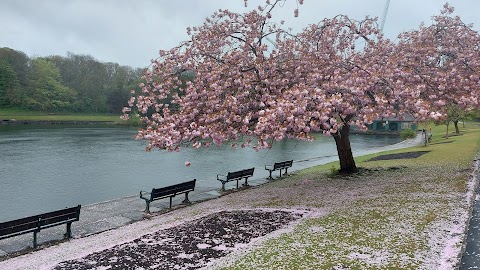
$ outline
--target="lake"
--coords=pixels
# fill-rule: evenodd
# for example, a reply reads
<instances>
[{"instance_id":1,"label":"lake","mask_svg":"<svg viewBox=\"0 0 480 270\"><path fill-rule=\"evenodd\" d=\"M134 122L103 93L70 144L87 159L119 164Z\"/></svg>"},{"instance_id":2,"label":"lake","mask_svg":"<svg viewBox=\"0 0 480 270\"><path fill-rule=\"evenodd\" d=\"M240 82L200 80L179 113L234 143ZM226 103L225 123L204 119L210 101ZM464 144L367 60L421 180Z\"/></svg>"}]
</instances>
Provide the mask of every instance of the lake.
<instances>
[{"instance_id":1,"label":"lake","mask_svg":"<svg viewBox=\"0 0 480 270\"><path fill-rule=\"evenodd\" d=\"M197 190L206 190L221 189L221 184L216 179L216 175L247 168L255 167L254 178L267 177L269 172L263 169L265 164L272 164L276 161L294 160L293 170L331 161L337 160L335 144L333 138L319 135L316 141L310 142L287 140L275 143L272 149L257 152L250 148L233 150L226 146L195 150L191 149L183 149L179 152L171 153L160 151L145 152L145 142L133 140L136 133L135 128L117 127L43 126L12 126L0 126L0 222L59 209L80 204L85 205L138 194L140 190L150 190L154 187L160 187L197 178ZM358 154L369 149L397 143L402 139L396 136L364 135L351 135L352 149ZM191 167L184 166L185 161L191 161Z\"/></svg>"}]
</instances>

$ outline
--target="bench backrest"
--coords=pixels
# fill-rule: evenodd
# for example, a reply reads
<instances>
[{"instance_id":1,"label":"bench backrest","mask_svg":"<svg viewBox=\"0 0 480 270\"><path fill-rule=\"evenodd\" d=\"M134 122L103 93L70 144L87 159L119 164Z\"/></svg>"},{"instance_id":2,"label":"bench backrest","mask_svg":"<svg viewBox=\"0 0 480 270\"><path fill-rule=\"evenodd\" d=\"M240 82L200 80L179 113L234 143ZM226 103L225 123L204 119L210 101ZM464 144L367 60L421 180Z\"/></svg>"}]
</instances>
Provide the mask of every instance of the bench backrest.
<instances>
[{"instance_id":1,"label":"bench backrest","mask_svg":"<svg viewBox=\"0 0 480 270\"><path fill-rule=\"evenodd\" d=\"M291 167L293 162L293 160L288 161L280 162L274 164L274 170L278 169L282 169L287 167Z\"/></svg>"},{"instance_id":2,"label":"bench backrest","mask_svg":"<svg viewBox=\"0 0 480 270\"><path fill-rule=\"evenodd\" d=\"M71 222L79 220L80 209L81 205L77 205L79 206L64 209L43 214L23 218L11 221L0 223L0 239L9 237L50 227L65 223Z\"/></svg>"},{"instance_id":3,"label":"bench backrest","mask_svg":"<svg viewBox=\"0 0 480 270\"><path fill-rule=\"evenodd\" d=\"M254 170L255 168L254 167L252 168L243 170L243 173L244 177L248 177L253 176Z\"/></svg>"},{"instance_id":4,"label":"bench backrest","mask_svg":"<svg viewBox=\"0 0 480 270\"><path fill-rule=\"evenodd\" d=\"M195 180L185 182L178 184L161 188L156 188L152 189L151 196L151 200L156 199L154 198L159 198L176 194L176 193L188 191L193 191L195 187L196 179L193 179Z\"/></svg>"},{"instance_id":5,"label":"bench backrest","mask_svg":"<svg viewBox=\"0 0 480 270\"><path fill-rule=\"evenodd\" d=\"M41 216L37 215L35 216L27 217L11 221L0 223L0 239L4 238L3 237L3 236L7 236L7 237L28 232L32 232L38 229L38 226L40 217Z\"/></svg>"},{"instance_id":6,"label":"bench backrest","mask_svg":"<svg viewBox=\"0 0 480 270\"><path fill-rule=\"evenodd\" d=\"M80 210L81 206L79 204L78 206L59 210L43 214L40 215L40 227L42 228L46 228L69 222L77 221L79 220Z\"/></svg>"},{"instance_id":7,"label":"bench backrest","mask_svg":"<svg viewBox=\"0 0 480 270\"><path fill-rule=\"evenodd\" d=\"M240 178L253 176L254 168L249 168L251 169L246 169L239 171L233 172L229 172L227 175L227 181L229 180L236 179Z\"/></svg>"},{"instance_id":8,"label":"bench backrest","mask_svg":"<svg viewBox=\"0 0 480 270\"><path fill-rule=\"evenodd\" d=\"M227 176L227 180L235 179L240 178L244 177L243 176L243 169L242 171L230 172L228 172Z\"/></svg>"}]
</instances>

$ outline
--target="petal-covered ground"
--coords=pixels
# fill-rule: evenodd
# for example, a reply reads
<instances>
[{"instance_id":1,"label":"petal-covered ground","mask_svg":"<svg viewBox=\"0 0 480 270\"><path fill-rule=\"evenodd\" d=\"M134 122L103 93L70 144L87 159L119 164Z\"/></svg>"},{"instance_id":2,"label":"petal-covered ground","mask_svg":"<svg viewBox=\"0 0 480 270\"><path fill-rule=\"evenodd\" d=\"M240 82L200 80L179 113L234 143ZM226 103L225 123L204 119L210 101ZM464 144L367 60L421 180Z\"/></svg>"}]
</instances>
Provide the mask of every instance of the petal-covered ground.
<instances>
[{"instance_id":1,"label":"petal-covered ground","mask_svg":"<svg viewBox=\"0 0 480 270\"><path fill-rule=\"evenodd\" d=\"M85 257L60 263L54 269L60 270L71 269L195 269L207 266L211 261L227 255L242 245L248 244L252 239L260 237L270 233L293 221L302 217L300 213L294 213L282 211L264 211L241 210L228 212L224 211L211 214L205 217L181 225L145 235L133 241L91 254Z\"/></svg>"}]
</instances>

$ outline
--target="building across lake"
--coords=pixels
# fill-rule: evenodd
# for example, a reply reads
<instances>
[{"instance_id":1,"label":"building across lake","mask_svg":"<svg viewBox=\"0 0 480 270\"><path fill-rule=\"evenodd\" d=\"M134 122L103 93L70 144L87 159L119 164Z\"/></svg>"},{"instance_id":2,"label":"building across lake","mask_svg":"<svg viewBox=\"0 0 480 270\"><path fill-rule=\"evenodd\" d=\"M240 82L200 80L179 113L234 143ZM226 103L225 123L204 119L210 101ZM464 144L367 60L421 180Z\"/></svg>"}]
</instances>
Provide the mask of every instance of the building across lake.
<instances>
[{"instance_id":1,"label":"building across lake","mask_svg":"<svg viewBox=\"0 0 480 270\"><path fill-rule=\"evenodd\" d=\"M381 132L399 132L403 130L408 129L417 130L418 126L413 117L409 114L405 114L400 119L399 117L393 118L381 118L374 120L372 124L368 126L368 131Z\"/></svg>"}]
</instances>

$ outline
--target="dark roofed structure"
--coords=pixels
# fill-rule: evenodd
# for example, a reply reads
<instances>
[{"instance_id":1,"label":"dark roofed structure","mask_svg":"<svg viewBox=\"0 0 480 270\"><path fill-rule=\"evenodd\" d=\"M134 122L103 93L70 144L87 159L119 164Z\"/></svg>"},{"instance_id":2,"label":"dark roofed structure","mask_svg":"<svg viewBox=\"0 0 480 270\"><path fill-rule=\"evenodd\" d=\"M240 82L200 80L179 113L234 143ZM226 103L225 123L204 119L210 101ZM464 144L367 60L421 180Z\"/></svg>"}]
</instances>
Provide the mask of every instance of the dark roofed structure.
<instances>
[{"instance_id":1,"label":"dark roofed structure","mask_svg":"<svg viewBox=\"0 0 480 270\"><path fill-rule=\"evenodd\" d=\"M392 118L383 118L374 120L372 124L368 126L368 130L372 131L385 132L399 132L405 129L410 129L415 130L417 129L417 125L412 115L405 113L402 119L398 117Z\"/></svg>"}]
</instances>

